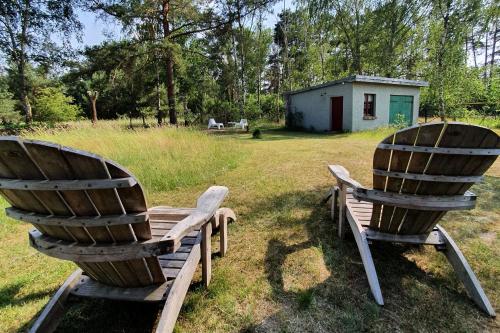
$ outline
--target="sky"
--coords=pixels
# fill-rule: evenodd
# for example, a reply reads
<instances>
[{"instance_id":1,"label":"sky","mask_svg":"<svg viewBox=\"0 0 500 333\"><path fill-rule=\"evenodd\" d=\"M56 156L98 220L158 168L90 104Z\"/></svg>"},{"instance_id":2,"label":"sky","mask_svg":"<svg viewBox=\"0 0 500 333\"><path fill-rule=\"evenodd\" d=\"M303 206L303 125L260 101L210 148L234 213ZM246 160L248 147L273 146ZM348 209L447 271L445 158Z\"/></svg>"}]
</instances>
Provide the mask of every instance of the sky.
<instances>
[{"instance_id":1,"label":"sky","mask_svg":"<svg viewBox=\"0 0 500 333\"><path fill-rule=\"evenodd\" d=\"M99 44L110 39L119 39L124 37L120 25L117 21L110 18L103 19L98 17L95 13L79 10L77 13L80 20L84 27L82 33L82 44L74 39L72 41L73 46L80 48ZM277 21L277 14L283 9L283 1L278 2L264 18L264 26L272 29ZM289 9L291 1L285 1L285 4Z\"/></svg>"}]
</instances>

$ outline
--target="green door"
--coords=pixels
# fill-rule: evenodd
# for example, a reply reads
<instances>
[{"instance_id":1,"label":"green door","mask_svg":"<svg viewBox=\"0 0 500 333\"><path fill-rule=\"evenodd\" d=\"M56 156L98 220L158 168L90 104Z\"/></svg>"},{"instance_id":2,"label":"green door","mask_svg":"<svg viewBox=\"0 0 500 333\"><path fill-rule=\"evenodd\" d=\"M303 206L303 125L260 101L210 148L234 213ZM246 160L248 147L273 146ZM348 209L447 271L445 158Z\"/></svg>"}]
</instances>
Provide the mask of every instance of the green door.
<instances>
[{"instance_id":1,"label":"green door","mask_svg":"<svg viewBox=\"0 0 500 333\"><path fill-rule=\"evenodd\" d=\"M413 96L397 95L390 95L390 107L389 124L399 124L404 123L409 126L412 124L413 114Z\"/></svg>"}]
</instances>

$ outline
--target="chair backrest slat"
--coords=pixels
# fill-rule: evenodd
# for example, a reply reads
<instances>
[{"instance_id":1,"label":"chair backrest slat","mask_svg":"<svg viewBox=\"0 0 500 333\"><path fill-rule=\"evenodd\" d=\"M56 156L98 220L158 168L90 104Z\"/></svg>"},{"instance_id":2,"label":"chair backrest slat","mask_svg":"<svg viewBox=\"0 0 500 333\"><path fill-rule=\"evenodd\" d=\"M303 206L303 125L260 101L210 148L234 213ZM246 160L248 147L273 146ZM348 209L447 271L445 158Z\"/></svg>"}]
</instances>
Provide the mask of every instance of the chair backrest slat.
<instances>
[{"instance_id":1,"label":"chair backrest slat","mask_svg":"<svg viewBox=\"0 0 500 333\"><path fill-rule=\"evenodd\" d=\"M48 190L59 191L97 189L104 189L125 188L135 186L135 180L131 177L127 177L125 178L110 179L70 180L29 180L5 179L0 179L0 188L9 189L25 189L37 191L38 190Z\"/></svg>"},{"instance_id":2,"label":"chair backrest slat","mask_svg":"<svg viewBox=\"0 0 500 333\"><path fill-rule=\"evenodd\" d=\"M141 186L130 173L120 166L91 153L64 147L51 143L22 139L15 137L1 137L0 142L0 177L9 179L38 180L102 180L109 181L118 178L132 178L131 187L94 189L35 191L24 189L0 189L0 193L7 199L12 206L30 212L53 216L57 218L72 217L101 217L140 213L147 213L147 206ZM34 224L43 234L56 238L85 244L122 242L151 239L149 220L140 223L85 227L80 225L70 226L66 225L60 226ZM137 286L163 282L165 279L160 267L158 259L154 258L131 260L119 262L76 263L94 278L104 283L120 286Z\"/></svg>"},{"instance_id":3,"label":"chair backrest slat","mask_svg":"<svg viewBox=\"0 0 500 333\"><path fill-rule=\"evenodd\" d=\"M374 170L373 183L374 189L397 193L438 196L443 195L462 195L473 185L474 181L479 181L482 175L491 165L495 160L500 147L500 141L497 134L486 128L458 123L432 123L412 127L398 132L385 139L375 151L373 166ZM371 228L390 233L408 234L429 233L445 212L402 208L397 206L374 204L373 214L370 223ZM389 148L394 145L394 149Z\"/></svg>"}]
</instances>

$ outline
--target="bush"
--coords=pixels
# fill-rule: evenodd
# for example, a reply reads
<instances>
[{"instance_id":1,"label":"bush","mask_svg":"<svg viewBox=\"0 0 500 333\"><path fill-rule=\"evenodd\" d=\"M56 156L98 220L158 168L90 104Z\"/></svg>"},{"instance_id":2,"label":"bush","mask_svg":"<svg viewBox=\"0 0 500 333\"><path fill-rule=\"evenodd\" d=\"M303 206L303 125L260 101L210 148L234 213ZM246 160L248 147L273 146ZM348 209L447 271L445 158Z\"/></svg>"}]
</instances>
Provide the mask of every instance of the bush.
<instances>
[{"instance_id":1,"label":"bush","mask_svg":"<svg viewBox=\"0 0 500 333\"><path fill-rule=\"evenodd\" d=\"M255 139L261 139L262 137L262 133L260 129L255 129L252 134L252 138Z\"/></svg>"},{"instance_id":2,"label":"bush","mask_svg":"<svg viewBox=\"0 0 500 333\"><path fill-rule=\"evenodd\" d=\"M16 101L13 99L13 95L9 92L0 90L0 122L4 125L9 125L20 122L22 118L21 114L15 110L16 105Z\"/></svg>"},{"instance_id":3,"label":"bush","mask_svg":"<svg viewBox=\"0 0 500 333\"><path fill-rule=\"evenodd\" d=\"M397 114L394 123L389 126L399 129L402 129L406 127L408 127L408 121L407 121L405 116L401 114Z\"/></svg>"},{"instance_id":4,"label":"bush","mask_svg":"<svg viewBox=\"0 0 500 333\"><path fill-rule=\"evenodd\" d=\"M74 120L81 111L79 107L73 104L73 98L65 95L57 88L51 87L41 89L35 96L35 99L33 107L33 118L38 121L57 122Z\"/></svg>"},{"instance_id":5,"label":"bush","mask_svg":"<svg viewBox=\"0 0 500 333\"><path fill-rule=\"evenodd\" d=\"M261 95L261 103L262 113L267 119L275 121L279 121L285 113L285 106L282 98L273 94Z\"/></svg>"}]
</instances>

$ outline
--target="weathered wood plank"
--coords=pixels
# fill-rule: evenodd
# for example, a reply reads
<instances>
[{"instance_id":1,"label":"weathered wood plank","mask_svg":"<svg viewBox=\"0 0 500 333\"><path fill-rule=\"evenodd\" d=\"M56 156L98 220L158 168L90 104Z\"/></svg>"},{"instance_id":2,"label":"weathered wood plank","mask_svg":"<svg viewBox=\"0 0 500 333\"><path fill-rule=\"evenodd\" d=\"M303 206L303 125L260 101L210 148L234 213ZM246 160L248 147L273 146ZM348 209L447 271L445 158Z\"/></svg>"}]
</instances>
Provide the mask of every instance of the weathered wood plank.
<instances>
[{"instance_id":1,"label":"weathered wood plank","mask_svg":"<svg viewBox=\"0 0 500 333\"><path fill-rule=\"evenodd\" d=\"M190 255L185 264L179 272L170 289L155 332L158 333L171 333L173 330L179 313L188 289L201 256L200 243L200 237L198 237Z\"/></svg>"},{"instance_id":2,"label":"weathered wood plank","mask_svg":"<svg viewBox=\"0 0 500 333\"><path fill-rule=\"evenodd\" d=\"M495 311L491 305L478 280L464 256L454 241L444 229L438 225L437 228L443 238L445 245L445 247L442 251L452 266L458 277L462 282L469 295L479 307L489 315L495 318L496 314Z\"/></svg>"},{"instance_id":3,"label":"weathered wood plank","mask_svg":"<svg viewBox=\"0 0 500 333\"><path fill-rule=\"evenodd\" d=\"M172 268L162 267L163 274L164 274L166 278L171 279L176 278L179 273L181 269L179 268ZM160 263L161 265L161 262Z\"/></svg>"},{"instance_id":4,"label":"weathered wood plank","mask_svg":"<svg viewBox=\"0 0 500 333\"><path fill-rule=\"evenodd\" d=\"M15 219L34 224L49 226L85 227L102 227L123 224L128 224L143 223L147 221L148 217L147 213L142 213L118 215L96 216L87 217L69 216L46 215L38 214L11 207L5 209L7 217L8 216Z\"/></svg>"},{"instance_id":5,"label":"weathered wood plank","mask_svg":"<svg viewBox=\"0 0 500 333\"><path fill-rule=\"evenodd\" d=\"M148 257L154 257L166 253L170 253L174 250L169 242L164 242L156 240L151 240L139 242L129 242L116 244L114 243L102 243L91 245L86 244L82 245L78 243L59 240L44 235L35 229L29 232L30 240L30 245L39 251L47 255L61 259L87 263L96 262L117 261L137 259Z\"/></svg>"},{"instance_id":6,"label":"weathered wood plank","mask_svg":"<svg viewBox=\"0 0 500 333\"><path fill-rule=\"evenodd\" d=\"M185 260L163 260L159 259L161 267L166 268L182 268L185 263Z\"/></svg>"},{"instance_id":7,"label":"weathered wood plank","mask_svg":"<svg viewBox=\"0 0 500 333\"><path fill-rule=\"evenodd\" d=\"M211 279L211 242L212 226L210 223L206 223L206 224L202 226L201 233L201 248L202 270L202 280L205 287L208 287Z\"/></svg>"},{"instance_id":8,"label":"weathered wood plank","mask_svg":"<svg viewBox=\"0 0 500 333\"><path fill-rule=\"evenodd\" d=\"M37 191L44 190L48 191L53 190L60 191L98 189L107 189L131 187L137 183L133 177L125 177L127 178L105 179L68 180L38 180L14 179L0 178L0 189L21 190L30 190Z\"/></svg>"},{"instance_id":9,"label":"weathered wood plank","mask_svg":"<svg viewBox=\"0 0 500 333\"><path fill-rule=\"evenodd\" d=\"M459 210L474 209L476 202L476 197L472 192L467 192L463 195L438 196L424 195L418 195L404 194L374 190L359 189L353 192L353 196L357 199L387 205L395 206L408 209L429 210L435 211L444 210Z\"/></svg>"},{"instance_id":10,"label":"weathered wood plank","mask_svg":"<svg viewBox=\"0 0 500 333\"><path fill-rule=\"evenodd\" d=\"M227 252L228 248L228 225L229 221L234 222L236 221L236 216L232 209L226 208L221 208L217 210L217 215L219 216L220 240L220 254L223 258Z\"/></svg>"},{"instance_id":11,"label":"weathered wood plank","mask_svg":"<svg viewBox=\"0 0 500 333\"><path fill-rule=\"evenodd\" d=\"M377 231L369 228L365 228L366 236L367 239L372 240L390 242L400 243L417 244L436 245L440 245L444 244L444 240L442 239L441 234L437 231L433 231L429 234L415 235L403 235L393 234L382 232Z\"/></svg>"},{"instance_id":12,"label":"weathered wood plank","mask_svg":"<svg viewBox=\"0 0 500 333\"><path fill-rule=\"evenodd\" d=\"M349 172L343 167L339 165L329 165L328 168L332 175L337 178L337 181L342 183L350 187L354 188L363 187L361 184L351 178Z\"/></svg>"},{"instance_id":13,"label":"weathered wood plank","mask_svg":"<svg viewBox=\"0 0 500 333\"><path fill-rule=\"evenodd\" d=\"M347 219L353 233L367 276L370 288L377 304L382 305L384 304L383 298L378 279L376 271L371 254L366 236L365 230L356 220L350 213L347 209Z\"/></svg>"},{"instance_id":14,"label":"weathered wood plank","mask_svg":"<svg viewBox=\"0 0 500 333\"><path fill-rule=\"evenodd\" d=\"M437 147L415 146L392 144L381 143L376 147L379 149L400 151L411 152L426 153L433 154L444 154L461 155L484 156L491 156L500 155L500 149L492 148L494 149L474 148L457 148Z\"/></svg>"},{"instance_id":15,"label":"weathered wood plank","mask_svg":"<svg viewBox=\"0 0 500 333\"><path fill-rule=\"evenodd\" d=\"M482 176L455 176L439 175L425 174L409 173L390 171L381 170L377 169L373 169L373 174L376 175L388 177L414 180L434 182L443 182L466 183L478 183L483 181L484 177Z\"/></svg>"},{"instance_id":16,"label":"weathered wood plank","mask_svg":"<svg viewBox=\"0 0 500 333\"><path fill-rule=\"evenodd\" d=\"M169 241L173 242L174 249L180 246L180 242L183 237L194 230L199 229L202 225L207 223L214 215L228 193L228 189L226 187L218 186L212 186L199 197L197 201L197 209L187 217L181 221L162 238L162 241Z\"/></svg>"},{"instance_id":17,"label":"weathered wood plank","mask_svg":"<svg viewBox=\"0 0 500 333\"><path fill-rule=\"evenodd\" d=\"M82 276L77 285L71 290L71 294L81 297L86 297L106 299L128 301L153 302L158 302L165 299L172 284L172 280L167 281L162 283L148 286L131 288L115 287L100 283L86 276Z\"/></svg>"}]
</instances>

